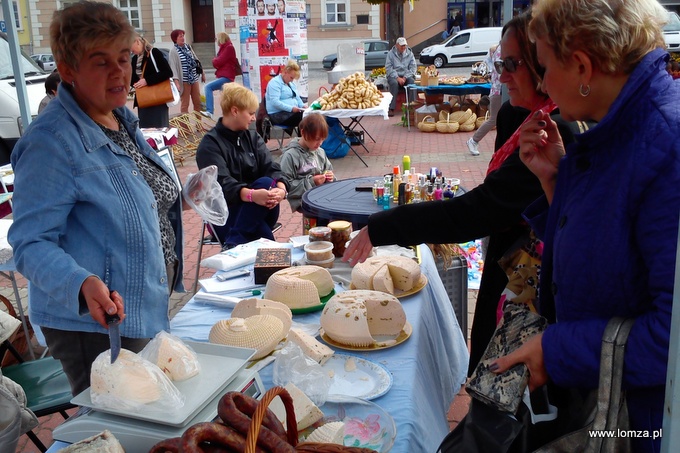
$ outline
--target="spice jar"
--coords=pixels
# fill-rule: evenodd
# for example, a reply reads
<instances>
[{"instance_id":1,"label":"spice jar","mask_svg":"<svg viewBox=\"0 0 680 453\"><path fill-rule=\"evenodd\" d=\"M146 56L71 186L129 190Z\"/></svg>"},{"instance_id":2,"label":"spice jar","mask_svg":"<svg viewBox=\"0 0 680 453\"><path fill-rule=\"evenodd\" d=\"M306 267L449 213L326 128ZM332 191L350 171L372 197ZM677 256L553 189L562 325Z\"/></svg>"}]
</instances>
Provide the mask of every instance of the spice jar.
<instances>
[{"instance_id":1,"label":"spice jar","mask_svg":"<svg viewBox=\"0 0 680 453\"><path fill-rule=\"evenodd\" d=\"M333 244L333 253L336 257L340 257L344 254L347 242L349 241L352 230L352 226L351 222L339 220L328 223L328 226L331 230L331 241Z\"/></svg>"},{"instance_id":2,"label":"spice jar","mask_svg":"<svg viewBox=\"0 0 680 453\"><path fill-rule=\"evenodd\" d=\"M314 227L309 230L309 242L321 241L325 241L330 242L331 240L331 228L324 226L320 226L318 227Z\"/></svg>"}]
</instances>

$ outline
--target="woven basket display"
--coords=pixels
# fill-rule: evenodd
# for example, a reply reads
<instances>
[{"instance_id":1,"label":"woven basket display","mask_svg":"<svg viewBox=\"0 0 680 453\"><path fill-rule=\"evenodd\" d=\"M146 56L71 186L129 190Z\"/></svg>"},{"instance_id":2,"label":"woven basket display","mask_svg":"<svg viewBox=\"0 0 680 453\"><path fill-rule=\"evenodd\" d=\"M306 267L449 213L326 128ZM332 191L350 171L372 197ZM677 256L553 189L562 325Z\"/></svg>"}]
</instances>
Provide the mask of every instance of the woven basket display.
<instances>
[{"instance_id":1,"label":"woven basket display","mask_svg":"<svg viewBox=\"0 0 680 453\"><path fill-rule=\"evenodd\" d=\"M417 126L420 131L425 132L434 132L436 128L436 123L433 117L428 115L423 118L423 119Z\"/></svg>"},{"instance_id":2,"label":"woven basket display","mask_svg":"<svg viewBox=\"0 0 680 453\"><path fill-rule=\"evenodd\" d=\"M445 118L446 119L442 120L442 111L440 114L440 120L436 124L436 130L441 133L454 133L458 131L459 127L459 123L454 121L450 121L450 115L447 111L445 114Z\"/></svg>"},{"instance_id":3,"label":"woven basket display","mask_svg":"<svg viewBox=\"0 0 680 453\"><path fill-rule=\"evenodd\" d=\"M480 128L483 123L488 120L489 116L489 114L488 109L483 117L478 117L476 120L476 127L477 129Z\"/></svg>"},{"instance_id":4,"label":"woven basket display","mask_svg":"<svg viewBox=\"0 0 680 453\"><path fill-rule=\"evenodd\" d=\"M460 123L460 125L459 130L465 132L473 131L475 129L476 125L477 115L473 112L464 122ZM472 112L469 109L468 112Z\"/></svg>"}]
</instances>

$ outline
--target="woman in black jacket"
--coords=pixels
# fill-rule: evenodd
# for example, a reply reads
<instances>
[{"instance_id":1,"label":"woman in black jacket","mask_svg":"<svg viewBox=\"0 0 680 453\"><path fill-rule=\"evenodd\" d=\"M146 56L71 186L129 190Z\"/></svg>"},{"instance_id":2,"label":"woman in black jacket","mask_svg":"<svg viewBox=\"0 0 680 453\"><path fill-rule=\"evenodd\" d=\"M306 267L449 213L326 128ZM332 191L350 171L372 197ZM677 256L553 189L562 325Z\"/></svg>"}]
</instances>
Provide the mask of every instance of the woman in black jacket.
<instances>
[{"instance_id":1,"label":"woman in black jacket","mask_svg":"<svg viewBox=\"0 0 680 453\"><path fill-rule=\"evenodd\" d=\"M133 55L131 61L133 71L131 81L131 85L136 89L146 86L152 86L166 81L172 78L172 71L167 61L160 50L153 48L142 36L138 36L135 40L132 46ZM134 106L138 108L139 128L165 127L169 127L169 110L167 104L163 104L144 108L138 106L136 97L135 95Z\"/></svg>"},{"instance_id":2,"label":"woman in black jacket","mask_svg":"<svg viewBox=\"0 0 680 453\"><path fill-rule=\"evenodd\" d=\"M362 229L346 250L343 260L353 263L364 261L374 245L398 244L404 246L426 243L440 244L465 242L489 236L484 269L477 300L471 334L471 353L468 374L474 370L495 330L497 309L501 294L508 282L507 275L498 262L511 246L528 234L529 229L520 215L527 206L543 194L539 181L520 160L517 128L532 111L540 109L556 113L555 106L546 95L537 89L542 73L537 61L535 47L528 39L526 29L530 16L523 14L512 19L503 29L501 45L503 59L495 62L502 82L511 99L498 112L496 149L484 182L463 195L447 200L405 205L371 215L367 226ZM569 125L559 120L560 132L565 142L574 140ZM413 219L432 219L424 222Z\"/></svg>"}]
</instances>

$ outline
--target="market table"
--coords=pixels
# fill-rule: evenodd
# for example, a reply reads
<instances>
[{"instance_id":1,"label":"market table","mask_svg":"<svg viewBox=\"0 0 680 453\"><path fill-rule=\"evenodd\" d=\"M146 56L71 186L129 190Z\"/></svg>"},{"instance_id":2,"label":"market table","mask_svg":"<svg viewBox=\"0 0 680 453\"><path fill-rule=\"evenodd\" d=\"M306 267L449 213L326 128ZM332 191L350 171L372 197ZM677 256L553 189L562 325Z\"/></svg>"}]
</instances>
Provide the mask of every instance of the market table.
<instances>
[{"instance_id":1,"label":"market table","mask_svg":"<svg viewBox=\"0 0 680 453\"><path fill-rule=\"evenodd\" d=\"M401 299L407 318L413 329L411 337L403 343L391 348L366 352L345 351L334 347L338 353L356 355L385 366L393 376L393 385L386 394L372 401L391 414L397 427L397 436L392 452L434 452L449 430L446 414L453 399L465 381L469 358L466 342L455 316L445 288L439 276L434 259L428 247L420 246L421 267L429 282L419 293ZM205 304L192 299L171 321L171 333L185 339L204 342L208 340L209 331L217 320L230 317L231 309ZM320 312L293 316L296 323L319 324ZM260 370L260 376L266 388L273 386L272 380L273 366L269 365ZM337 283L335 292L344 290ZM303 253L296 249L297 256L301 257Z\"/></svg>"},{"instance_id":2,"label":"market table","mask_svg":"<svg viewBox=\"0 0 680 453\"><path fill-rule=\"evenodd\" d=\"M459 97L474 94L490 94L491 84L489 83L473 84L467 83L460 85L447 85L425 86L410 84L405 86L406 100L406 105L409 105L409 92L414 92L423 91L425 95L444 94L454 95ZM410 119L407 114L407 127L410 132Z\"/></svg>"},{"instance_id":3,"label":"market table","mask_svg":"<svg viewBox=\"0 0 680 453\"><path fill-rule=\"evenodd\" d=\"M373 198L372 191L356 191L357 186L371 187L376 179L382 179L384 176L374 176L370 177L360 177L341 180L315 187L305 192L302 197L302 212L304 217L324 220L318 225L323 225L332 220L344 220L352 222L353 229L357 230L367 225L369 216L374 213L383 210L383 206L379 205ZM467 191L460 186L455 196L461 195ZM391 203L390 208L397 206L397 204Z\"/></svg>"},{"instance_id":4,"label":"market table","mask_svg":"<svg viewBox=\"0 0 680 453\"><path fill-rule=\"evenodd\" d=\"M388 120L388 111L392 96L390 93L382 93L383 95L381 102L378 106L365 109L343 109L321 110L316 110L310 107L304 110L303 117L313 113L318 113L324 116L335 118L339 121L345 134L349 132L353 133L360 128L375 144L375 140L361 122L365 116L382 116L384 120ZM367 168L369 166L362 158L352 144L348 143L352 151ZM362 141L358 142L368 154L370 152ZM346 125L341 119L348 119L349 121ZM345 137L336 137L343 141ZM332 128L328 130L332 133Z\"/></svg>"}]
</instances>

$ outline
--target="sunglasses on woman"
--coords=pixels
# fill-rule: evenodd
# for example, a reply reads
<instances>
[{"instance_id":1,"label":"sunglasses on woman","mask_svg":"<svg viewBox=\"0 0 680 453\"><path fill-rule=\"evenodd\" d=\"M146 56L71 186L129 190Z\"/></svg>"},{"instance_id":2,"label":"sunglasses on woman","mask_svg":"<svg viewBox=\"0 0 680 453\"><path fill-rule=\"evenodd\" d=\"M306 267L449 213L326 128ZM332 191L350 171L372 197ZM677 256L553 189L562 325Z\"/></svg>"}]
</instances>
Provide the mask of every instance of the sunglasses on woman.
<instances>
[{"instance_id":1,"label":"sunglasses on woman","mask_svg":"<svg viewBox=\"0 0 680 453\"><path fill-rule=\"evenodd\" d=\"M496 71L499 75L503 73L504 70L506 70L510 73L513 73L517 71L518 67L524 64L524 59L516 60L510 57L500 60L494 61L494 67Z\"/></svg>"}]
</instances>

